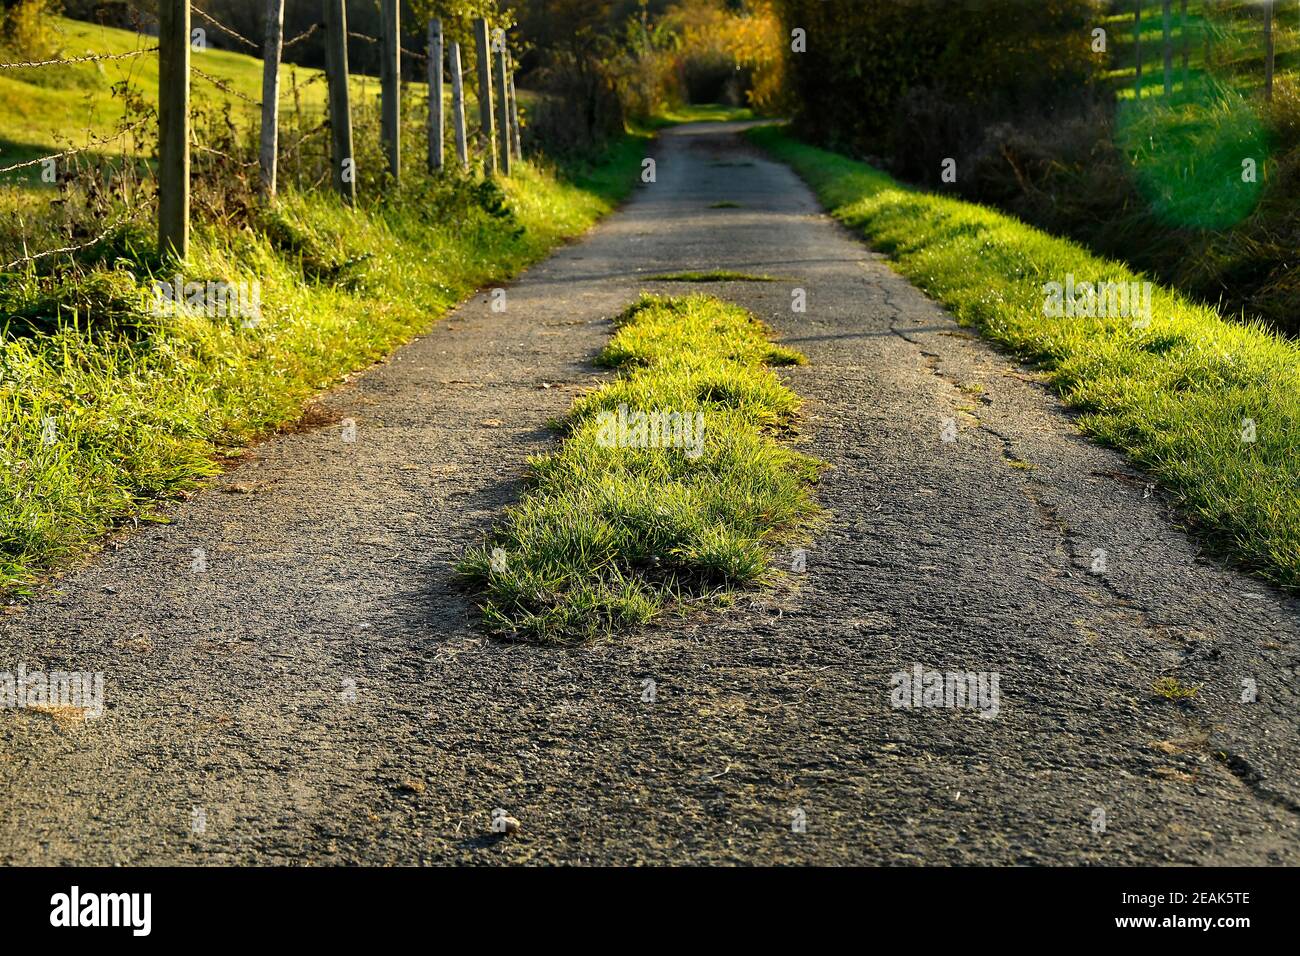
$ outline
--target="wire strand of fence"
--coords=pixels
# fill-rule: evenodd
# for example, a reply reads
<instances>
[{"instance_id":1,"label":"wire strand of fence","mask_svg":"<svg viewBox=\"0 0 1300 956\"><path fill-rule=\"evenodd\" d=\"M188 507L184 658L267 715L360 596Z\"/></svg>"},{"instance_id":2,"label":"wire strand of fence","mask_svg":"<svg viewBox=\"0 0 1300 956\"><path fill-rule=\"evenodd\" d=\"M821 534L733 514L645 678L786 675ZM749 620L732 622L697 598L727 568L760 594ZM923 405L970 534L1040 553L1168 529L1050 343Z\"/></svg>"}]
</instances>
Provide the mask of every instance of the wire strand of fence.
<instances>
[{"instance_id":1,"label":"wire strand of fence","mask_svg":"<svg viewBox=\"0 0 1300 956\"><path fill-rule=\"evenodd\" d=\"M65 58L59 58L37 61L21 61L0 63L0 69L8 69L29 68L102 61L123 60L158 51L158 46L116 54L88 54L84 56Z\"/></svg>"},{"instance_id":2,"label":"wire strand of fence","mask_svg":"<svg viewBox=\"0 0 1300 956\"><path fill-rule=\"evenodd\" d=\"M195 142L191 142L191 148L203 152L219 156L228 160L238 168L251 168L259 165L260 160L242 161L236 157L224 151Z\"/></svg>"},{"instance_id":3,"label":"wire strand of fence","mask_svg":"<svg viewBox=\"0 0 1300 956\"><path fill-rule=\"evenodd\" d=\"M379 44L383 42L381 39L365 34L349 30L347 36L373 44ZM427 59L427 54L411 50L401 45L399 49L406 55L413 58L422 60Z\"/></svg>"},{"instance_id":4,"label":"wire strand of fence","mask_svg":"<svg viewBox=\"0 0 1300 956\"><path fill-rule=\"evenodd\" d=\"M146 121L142 119L120 130L111 136L99 139L82 146L70 148L61 152L6 166L0 168L0 175L21 169L38 165L52 160L56 160L88 151L113 142L144 125Z\"/></svg>"},{"instance_id":5,"label":"wire strand of fence","mask_svg":"<svg viewBox=\"0 0 1300 956\"><path fill-rule=\"evenodd\" d=\"M282 153L287 156L291 155L301 148L306 141L325 131L329 128L329 123L327 119L315 127L301 134L293 144L284 148Z\"/></svg>"},{"instance_id":6,"label":"wire strand of fence","mask_svg":"<svg viewBox=\"0 0 1300 956\"><path fill-rule=\"evenodd\" d=\"M315 33L322 25L318 22L312 24L308 29L282 44L282 49L286 49L306 39Z\"/></svg>"},{"instance_id":7,"label":"wire strand of fence","mask_svg":"<svg viewBox=\"0 0 1300 956\"><path fill-rule=\"evenodd\" d=\"M196 75L207 81L223 91L255 107L261 107L261 102L229 86L227 82L211 75L191 64L191 71Z\"/></svg>"},{"instance_id":8,"label":"wire strand of fence","mask_svg":"<svg viewBox=\"0 0 1300 956\"><path fill-rule=\"evenodd\" d=\"M262 46L244 36L205 11L196 8L192 11L229 36L251 49L260 53L262 50ZM292 38L282 43L281 48L286 49L307 39L320 29L321 25L318 21Z\"/></svg>"},{"instance_id":9,"label":"wire strand of fence","mask_svg":"<svg viewBox=\"0 0 1300 956\"><path fill-rule=\"evenodd\" d=\"M118 141L139 129L147 120L141 119L106 137L96 137L88 131L89 142L44 156L0 167L1 175L85 153ZM120 53L89 53L85 55L0 63L0 70L7 70L128 60L160 51L160 45L156 45ZM21 265L54 256L75 253L99 243L132 217L129 211L119 217L100 233L88 241L22 256L0 266L0 271L9 271ZM214 76L191 63L190 68L194 76L205 81L229 96L255 107L262 105L257 99L233 87L230 81ZM195 9L194 13L204 21L250 50L261 53L261 46L206 11ZM300 151L311 141L331 128L327 118L318 125L298 135L295 142L283 151L287 155ZM241 169L259 166L258 160L245 162L221 150L196 142L190 144L196 151L222 157ZM317 22L283 44L282 49L303 42L320 30L324 24ZM371 44L384 45L384 40L356 31L348 31L346 36ZM428 61L427 53L409 49L399 44L399 52L416 61ZM295 94L304 87L326 80L325 74L321 73L296 86ZM323 174L314 187L319 187L328 174Z\"/></svg>"},{"instance_id":10,"label":"wire strand of fence","mask_svg":"<svg viewBox=\"0 0 1300 956\"><path fill-rule=\"evenodd\" d=\"M193 12L220 30L241 43L256 51L261 51L261 46L243 36L214 17L210 14L196 7L193 7Z\"/></svg>"},{"instance_id":11,"label":"wire strand of fence","mask_svg":"<svg viewBox=\"0 0 1300 956\"><path fill-rule=\"evenodd\" d=\"M48 250L30 255L24 256L0 266L0 272L7 272L26 263L31 263L50 256L77 252L95 245L113 233L116 229L130 218L130 212L126 212L120 216L102 232L94 238L84 243Z\"/></svg>"}]
</instances>

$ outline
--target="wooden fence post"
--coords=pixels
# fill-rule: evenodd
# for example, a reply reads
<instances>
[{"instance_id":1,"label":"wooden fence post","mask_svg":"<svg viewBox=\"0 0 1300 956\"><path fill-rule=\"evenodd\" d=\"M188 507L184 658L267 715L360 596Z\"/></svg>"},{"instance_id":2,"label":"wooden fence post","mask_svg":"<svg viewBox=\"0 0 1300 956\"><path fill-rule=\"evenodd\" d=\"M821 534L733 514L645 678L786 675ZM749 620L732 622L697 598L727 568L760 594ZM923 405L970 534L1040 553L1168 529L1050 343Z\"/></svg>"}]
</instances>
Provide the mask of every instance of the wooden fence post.
<instances>
[{"instance_id":1,"label":"wooden fence post","mask_svg":"<svg viewBox=\"0 0 1300 956\"><path fill-rule=\"evenodd\" d=\"M1171 0L1162 0L1163 30L1163 66L1164 94L1167 98L1172 95L1172 47L1171 24Z\"/></svg>"},{"instance_id":2,"label":"wooden fence post","mask_svg":"<svg viewBox=\"0 0 1300 956\"><path fill-rule=\"evenodd\" d=\"M1212 69L1213 65L1212 32L1213 28L1207 11L1203 6L1201 20L1201 28L1203 35L1203 71L1208 75Z\"/></svg>"},{"instance_id":3,"label":"wooden fence post","mask_svg":"<svg viewBox=\"0 0 1300 956\"><path fill-rule=\"evenodd\" d=\"M1185 92L1188 88L1189 78L1190 32L1187 12L1188 0L1181 0L1180 6L1181 56L1181 71Z\"/></svg>"},{"instance_id":4,"label":"wooden fence post","mask_svg":"<svg viewBox=\"0 0 1300 956\"><path fill-rule=\"evenodd\" d=\"M1142 72L1141 17L1143 0L1135 0L1134 29L1135 64L1135 97L1140 100L1142 87Z\"/></svg>"},{"instance_id":5,"label":"wooden fence post","mask_svg":"<svg viewBox=\"0 0 1300 956\"><path fill-rule=\"evenodd\" d=\"M265 196L274 197L277 190L279 69L282 53L284 0L267 0L263 65L262 104L259 157L262 186Z\"/></svg>"},{"instance_id":6,"label":"wooden fence post","mask_svg":"<svg viewBox=\"0 0 1300 956\"><path fill-rule=\"evenodd\" d=\"M355 163L353 150L348 79L346 0L324 0L325 40L326 49L329 110L332 144L333 182L346 203L352 204L356 202Z\"/></svg>"},{"instance_id":7,"label":"wooden fence post","mask_svg":"<svg viewBox=\"0 0 1300 956\"><path fill-rule=\"evenodd\" d=\"M486 18L475 18L474 27L478 72L478 97L480 116L480 144L483 151L486 175L493 176L497 174L497 163L493 109L491 66L491 56L488 31L488 24Z\"/></svg>"},{"instance_id":8,"label":"wooden fence post","mask_svg":"<svg viewBox=\"0 0 1300 956\"><path fill-rule=\"evenodd\" d=\"M382 22L381 69L381 138L386 148L389 170L395 183L400 183L400 0L382 0L381 8Z\"/></svg>"},{"instance_id":9,"label":"wooden fence post","mask_svg":"<svg viewBox=\"0 0 1300 956\"><path fill-rule=\"evenodd\" d=\"M159 253L185 259L188 254L190 190L190 39L191 21L189 0L161 0L159 7L159 163L158 171L159 209Z\"/></svg>"},{"instance_id":10,"label":"wooden fence post","mask_svg":"<svg viewBox=\"0 0 1300 956\"><path fill-rule=\"evenodd\" d=\"M513 137L515 156L522 161L523 157L522 153L521 132L519 121L518 107L513 62L509 63L509 87L510 109L510 120L513 133Z\"/></svg>"},{"instance_id":11,"label":"wooden fence post","mask_svg":"<svg viewBox=\"0 0 1300 956\"><path fill-rule=\"evenodd\" d=\"M460 42L453 41L449 46L448 53L452 87L452 108L457 156L462 169L468 169L469 163L464 101L464 91L460 50Z\"/></svg>"},{"instance_id":12,"label":"wooden fence post","mask_svg":"<svg viewBox=\"0 0 1300 956\"><path fill-rule=\"evenodd\" d=\"M1265 100L1272 100L1275 58L1275 50L1273 24L1273 10L1274 4L1273 0L1265 0L1264 9L1265 57Z\"/></svg>"},{"instance_id":13,"label":"wooden fence post","mask_svg":"<svg viewBox=\"0 0 1300 956\"><path fill-rule=\"evenodd\" d=\"M443 167L444 143L443 39L441 19L431 19L428 24L427 70L429 105L428 168L431 173L439 172Z\"/></svg>"},{"instance_id":14,"label":"wooden fence post","mask_svg":"<svg viewBox=\"0 0 1300 956\"><path fill-rule=\"evenodd\" d=\"M508 177L512 172L512 150L509 101L508 97L505 31L498 28L495 32L493 40L496 56L497 90L499 147L502 173Z\"/></svg>"}]
</instances>

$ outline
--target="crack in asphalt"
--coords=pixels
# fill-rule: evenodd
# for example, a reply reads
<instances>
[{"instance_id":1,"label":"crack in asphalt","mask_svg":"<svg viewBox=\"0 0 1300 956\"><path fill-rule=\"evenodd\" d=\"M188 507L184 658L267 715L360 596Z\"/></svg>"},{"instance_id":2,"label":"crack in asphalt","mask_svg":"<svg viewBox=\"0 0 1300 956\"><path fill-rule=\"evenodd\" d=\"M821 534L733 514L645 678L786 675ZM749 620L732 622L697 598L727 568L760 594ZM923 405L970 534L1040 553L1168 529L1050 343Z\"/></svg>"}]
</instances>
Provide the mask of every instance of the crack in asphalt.
<instances>
[{"instance_id":1,"label":"crack in asphalt","mask_svg":"<svg viewBox=\"0 0 1300 956\"><path fill-rule=\"evenodd\" d=\"M1214 756L1238 779L1247 787L1256 798L1281 808L1300 816L1300 802L1267 785L1263 775L1260 770L1251 764L1248 759L1239 753L1229 750L1218 750Z\"/></svg>"}]
</instances>

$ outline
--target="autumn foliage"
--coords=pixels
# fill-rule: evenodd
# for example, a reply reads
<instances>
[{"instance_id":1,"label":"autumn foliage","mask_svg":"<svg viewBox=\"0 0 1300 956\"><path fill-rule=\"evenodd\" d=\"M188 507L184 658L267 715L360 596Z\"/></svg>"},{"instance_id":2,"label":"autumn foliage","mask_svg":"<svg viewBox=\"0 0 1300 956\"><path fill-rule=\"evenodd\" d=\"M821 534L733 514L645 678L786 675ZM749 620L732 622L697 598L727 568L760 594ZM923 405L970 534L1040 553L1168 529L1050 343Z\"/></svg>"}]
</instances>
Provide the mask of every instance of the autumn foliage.
<instances>
[{"instance_id":1,"label":"autumn foliage","mask_svg":"<svg viewBox=\"0 0 1300 956\"><path fill-rule=\"evenodd\" d=\"M773 0L748 0L738 5L727 5L714 0L681 0L656 19L643 12L627 21L624 53L617 61L620 90L631 115L649 115L682 102L720 102L748 106L765 113L778 112L784 104L785 39Z\"/></svg>"}]
</instances>

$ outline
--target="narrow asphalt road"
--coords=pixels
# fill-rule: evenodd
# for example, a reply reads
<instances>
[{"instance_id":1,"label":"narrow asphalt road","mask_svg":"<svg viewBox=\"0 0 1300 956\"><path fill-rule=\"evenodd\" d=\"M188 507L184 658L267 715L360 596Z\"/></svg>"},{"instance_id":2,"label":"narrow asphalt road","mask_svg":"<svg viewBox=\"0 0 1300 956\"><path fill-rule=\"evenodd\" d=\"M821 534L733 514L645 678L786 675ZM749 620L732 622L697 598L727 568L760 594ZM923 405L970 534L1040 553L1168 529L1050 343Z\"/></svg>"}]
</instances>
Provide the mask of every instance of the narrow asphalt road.
<instances>
[{"instance_id":1,"label":"narrow asphalt road","mask_svg":"<svg viewBox=\"0 0 1300 956\"><path fill-rule=\"evenodd\" d=\"M0 622L0 669L103 671L106 710L100 719L73 723L28 710L0 710L0 861L11 864L296 863L1300 863L1296 674L1300 629L1296 601L1208 560L1174 523L1162 495L1113 453L1086 443L1031 372L977 340L826 216L794 174L747 148L732 125L701 124L666 131L656 149L658 175L623 210L508 288L504 313L481 294L386 362L326 396L302 430L267 441L205 492L169 508L171 523L134 532ZM713 293L748 306L812 361L788 376L806 402L805 447L832 465L818 492L832 517L807 549L806 571L722 614L668 620L631 637L572 650L542 649L487 640L451 575L451 565L520 491L526 457L554 441L544 424L598 377L590 361L612 331L608 319L642 291ZM998 675L997 709L892 706L893 675L914 669ZM769 273L781 281L683 287L648 280L653 274L696 268ZM1200 690L1183 704L1152 693L1164 676ZM495 809L520 820L518 833L492 834ZM792 311L797 288L806 292L807 312Z\"/></svg>"}]
</instances>

